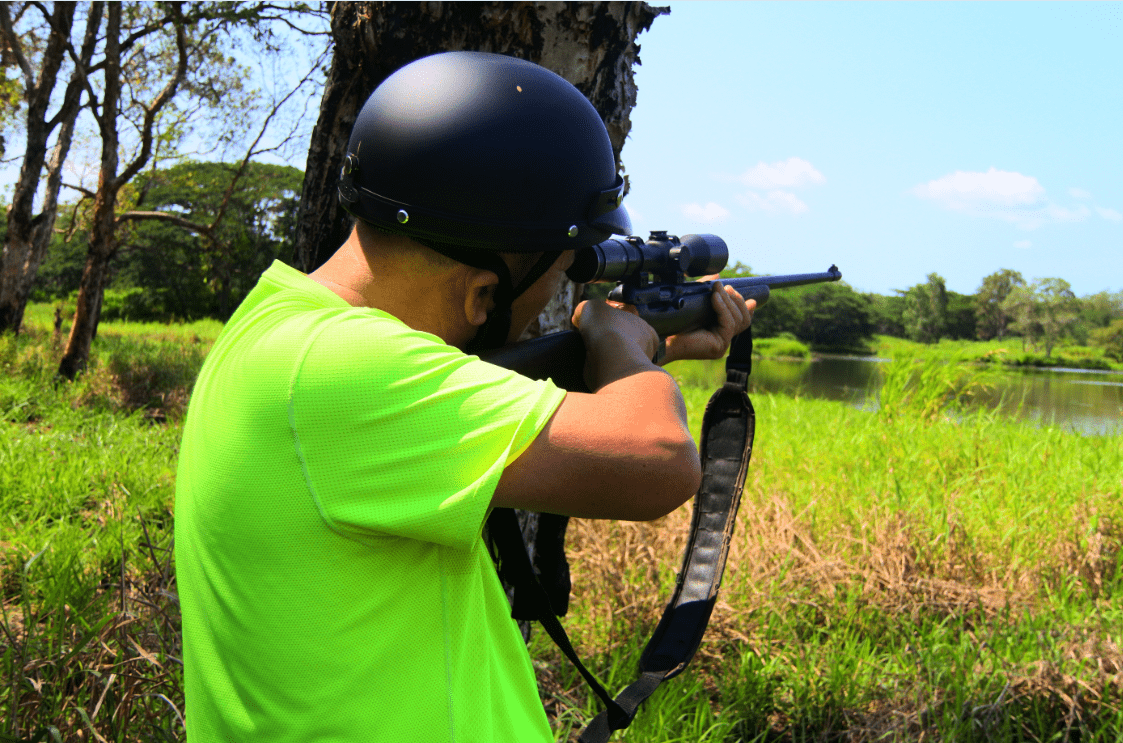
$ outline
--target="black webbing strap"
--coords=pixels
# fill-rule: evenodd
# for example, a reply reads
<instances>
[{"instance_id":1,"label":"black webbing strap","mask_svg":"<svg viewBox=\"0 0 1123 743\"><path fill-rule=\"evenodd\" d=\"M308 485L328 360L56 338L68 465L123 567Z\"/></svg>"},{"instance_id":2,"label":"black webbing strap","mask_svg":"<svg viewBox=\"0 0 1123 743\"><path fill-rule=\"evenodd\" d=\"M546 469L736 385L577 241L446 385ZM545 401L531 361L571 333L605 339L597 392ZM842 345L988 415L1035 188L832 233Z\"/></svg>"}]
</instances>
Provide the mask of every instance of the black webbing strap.
<instances>
[{"instance_id":1,"label":"black webbing strap","mask_svg":"<svg viewBox=\"0 0 1123 743\"><path fill-rule=\"evenodd\" d=\"M543 588L535 578L515 514L509 509L494 509L488 520L488 531L500 554L500 576L517 589L513 618L536 617L606 706L580 735L579 743L607 743L613 731L629 727L640 705L666 680L681 674L698 649L716 601L750 459L755 427L755 414L746 392L751 365L752 342L751 328L734 338L726 364L727 381L709 400L703 419L701 450L703 480L695 499L690 535L673 594L652 637L643 651L639 664L640 678L626 688L613 700L590 672L581 664Z\"/></svg>"},{"instance_id":2,"label":"black webbing strap","mask_svg":"<svg viewBox=\"0 0 1123 743\"><path fill-rule=\"evenodd\" d=\"M508 508L494 508L487 521L489 535L498 550L500 559L499 573L503 580L516 588L516 602L512 609L512 617L516 619L538 619L554 641L576 667L589 685L605 704L613 722L625 728L631 719L612 699L602 685L585 667L578 658L545 591L534 576L530 561L515 512Z\"/></svg>"}]
</instances>

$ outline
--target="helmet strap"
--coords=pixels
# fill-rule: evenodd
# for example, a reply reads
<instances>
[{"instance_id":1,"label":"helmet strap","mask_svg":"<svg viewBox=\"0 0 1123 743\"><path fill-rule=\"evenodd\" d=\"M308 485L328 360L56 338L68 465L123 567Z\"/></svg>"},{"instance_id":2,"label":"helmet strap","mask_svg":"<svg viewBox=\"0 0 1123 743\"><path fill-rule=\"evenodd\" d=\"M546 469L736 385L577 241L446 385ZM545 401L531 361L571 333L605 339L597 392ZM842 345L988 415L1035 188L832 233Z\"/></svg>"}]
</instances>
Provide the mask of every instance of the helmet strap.
<instances>
[{"instance_id":1,"label":"helmet strap","mask_svg":"<svg viewBox=\"0 0 1123 743\"><path fill-rule=\"evenodd\" d=\"M487 319L480 327L475 337L467 344L465 351L472 354L506 345L511 323L511 309L513 302L542 276L560 257L561 251L545 252L519 283L518 287L513 287L509 269L505 261L495 252L467 249L458 246L424 239L414 238L419 243L458 262L495 273L499 280L495 295L495 308L488 313Z\"/></svg>"}]
</instances>

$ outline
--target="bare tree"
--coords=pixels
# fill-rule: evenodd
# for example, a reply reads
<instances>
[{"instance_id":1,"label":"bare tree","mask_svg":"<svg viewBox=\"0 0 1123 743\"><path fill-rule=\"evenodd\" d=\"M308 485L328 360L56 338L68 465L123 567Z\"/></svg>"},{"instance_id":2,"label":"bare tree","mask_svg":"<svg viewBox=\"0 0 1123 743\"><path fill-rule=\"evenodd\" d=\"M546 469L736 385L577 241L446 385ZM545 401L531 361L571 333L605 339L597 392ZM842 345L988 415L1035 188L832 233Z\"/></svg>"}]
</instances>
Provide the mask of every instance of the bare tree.
<instances>
[{"instance_id":1,"label":"bare tree","mask_svg":"<svg viewBox=\"0 0 1123 743\"><path fill-rule=\"evenodd\" d=\"M119 219L117 210L128 211L127 199L121 198L126 186L162 149L169 149L204 107L230 119L244 117L246 100L235 97L243 73L223 52L220 36L238 26L248 26L255 36L269 36L268 25L277 20L302 33L308 33L290 22L289 15L315 13L302 4L275 6L269 3L138 2L109 4L102 56L93 66L80 63L72 46L67 47L89 99L89 108L100 134L101 154L96 192L76 187L92 200L87 258L80 284L74 320L58 373L71 380L87 363L100 315L101 304L111 262L119 247L118 227L134 218ZM188 104L182 109L173 102L182 91ZM94 73L100 73L99 85L94 85ZM266 45L267 50L276 51L279 47Z\"/></svg>"},{"instance_id":2,"label":"bare tree","mask_svg":"<svg viewBox=\"0 0 1123 743\"><path fill-rule=\"evenodd\" d=\"M495 2L356 2L332 4L331 24L335 50L307 160L293 264L307 273L316 269L345 241L351 225L350 217L338 206L337 178L352 126L366 98L385 78L409 62L436 52L466 50L508 54L542 65L574 84L594 105L608 129L618 167L624 141L631 128L630 113L636 102L633 66L639 63L637 36L670 8L655 8L643 2L569 2L565 3ZM540 520L539 514L519 511L518 515L532 560L547 580L569 583L562 549L568 519L547 514ZM581 287L567 281L523 338L567 329ZM529 623L520 622L524 638L529 641Z\"/></svg>"},{"instance_id":3,"label":"bare tree","mask_svg":"<svg viewBox=\"0 0 1123 743\"><path fill-rule=\"evenodd\" d=\"M140 102L144 118L139 129L140 149L123 170L119 169L119 139L118 118L121 106L123 52L121 34L122 4L112 3L107 10L104 58L102 63L103 89L99 97L90 82L84 65L79 65L91 102L91 111L99 129L102 146L97 190L94 195L88 253L78 294L76 311L64 355L60 363L59 373L69 379L85 368L98 319L109 262L116 252L115 209L118 194L122 187L143 168L151 156L153 147L153 132L159 112L169 103L186 76L188 56L186 29L180 3L167 3L162 26L166 23L174 35L175 65L165 85L149 103Z\"/></svg>"},{"instance_id":4,"label":"bare tree","mask_svg":"<svg viewBox=\"0 0 1123 743\"><path fill-rule=\"evenodd\" d=\"M33 8L41 14L47 41L34 64L15 29L10 11L15 4L0 3L0 36L6 52L15 60L23 75L24 87L23 97L26 106L24 155L19 177L14 188L11 206L7 216L7 236L0 259L0 331L18 333L34 279L46 253L54 227L64 164L72 142L83 88L79 67L75 66L57 111L49 116L49 109L57 78L67 55L76 8L74 3L56 2L50 13L41 3L26 3L21 10ZM102 17L104 2L88 5L84 38L77 56L80 66L89 67ZM34 201L45 167L46 176L40 211L35 214ZM47 143L56 126L58 131L50 161L46 161Z\"/></svg>"}]
</instances>

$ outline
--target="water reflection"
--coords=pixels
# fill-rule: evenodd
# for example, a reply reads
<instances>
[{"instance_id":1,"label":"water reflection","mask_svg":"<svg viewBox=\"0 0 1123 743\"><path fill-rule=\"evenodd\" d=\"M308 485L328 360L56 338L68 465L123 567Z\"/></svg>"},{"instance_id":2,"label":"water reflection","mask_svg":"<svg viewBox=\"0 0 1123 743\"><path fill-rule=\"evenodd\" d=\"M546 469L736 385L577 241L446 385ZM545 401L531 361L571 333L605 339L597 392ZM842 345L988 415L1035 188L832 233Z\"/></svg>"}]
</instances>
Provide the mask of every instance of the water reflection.
<instances>
[{"instance_id":1,"label":"water reflection","mask_svg":"<svg viewBox=\"0 0 1123 743\"><path fill-rule=\"evenodd\" d=\"M980 372L989 388L977 394L976 404L1025 421L1063 426L1087 434L1123 434L1123 374L1116 372L1097 372L1085 370L1051 370L997 371L986 369ZM887 359L872 359L857 357L824 357L813 361L783 361L768 359L754 359L751 381L755 390L800 395L844 401L859 408L873 410L877 408L877 391L881 378L877 368Z\"/></svg>"}]
</instances>

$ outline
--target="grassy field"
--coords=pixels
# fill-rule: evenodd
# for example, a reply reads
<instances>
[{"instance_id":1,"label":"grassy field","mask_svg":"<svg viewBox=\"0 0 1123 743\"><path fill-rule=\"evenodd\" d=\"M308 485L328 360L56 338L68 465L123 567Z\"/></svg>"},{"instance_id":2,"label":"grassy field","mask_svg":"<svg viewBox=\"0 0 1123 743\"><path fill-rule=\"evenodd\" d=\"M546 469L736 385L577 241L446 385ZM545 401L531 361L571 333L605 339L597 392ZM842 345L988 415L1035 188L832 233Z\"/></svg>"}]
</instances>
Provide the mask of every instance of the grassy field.
<instances>
[{"instance_id":1,"label":"grassy field","mask_svg":"<svg viewBox=\"0 0 1123 743\"><path fill-rule=\"evenodd\" d=\"M1123 735L1123 440L1013 424L991 414L948 417L949 395L971 394L970 368L904 360L888 365L877 415L829 401L754 394L758 437L719 602L703 645L688 671L659 689L618 741L645 741L1078 740L1118 741ZM0 739L117 741L184 740L182 670L171 536L176 458L191 381L221 326L215 323L174 326L101 325L90 372L74 384L56 385L52 377L61 351L49 305L29 311L30 333L0 339L0 593L4 608L0 647ZM614 692L633 680L640 652L663 608L681 558L690 516L689 505L654 523L574 521L567 538L575 592L565 624L588 667ZM535 628L531 649L548 712L559 740L573 740L599 704L543 631ZM679 361L667 367L682 383L695 436L719 363Z\"/></svg>"}]
</instances>

